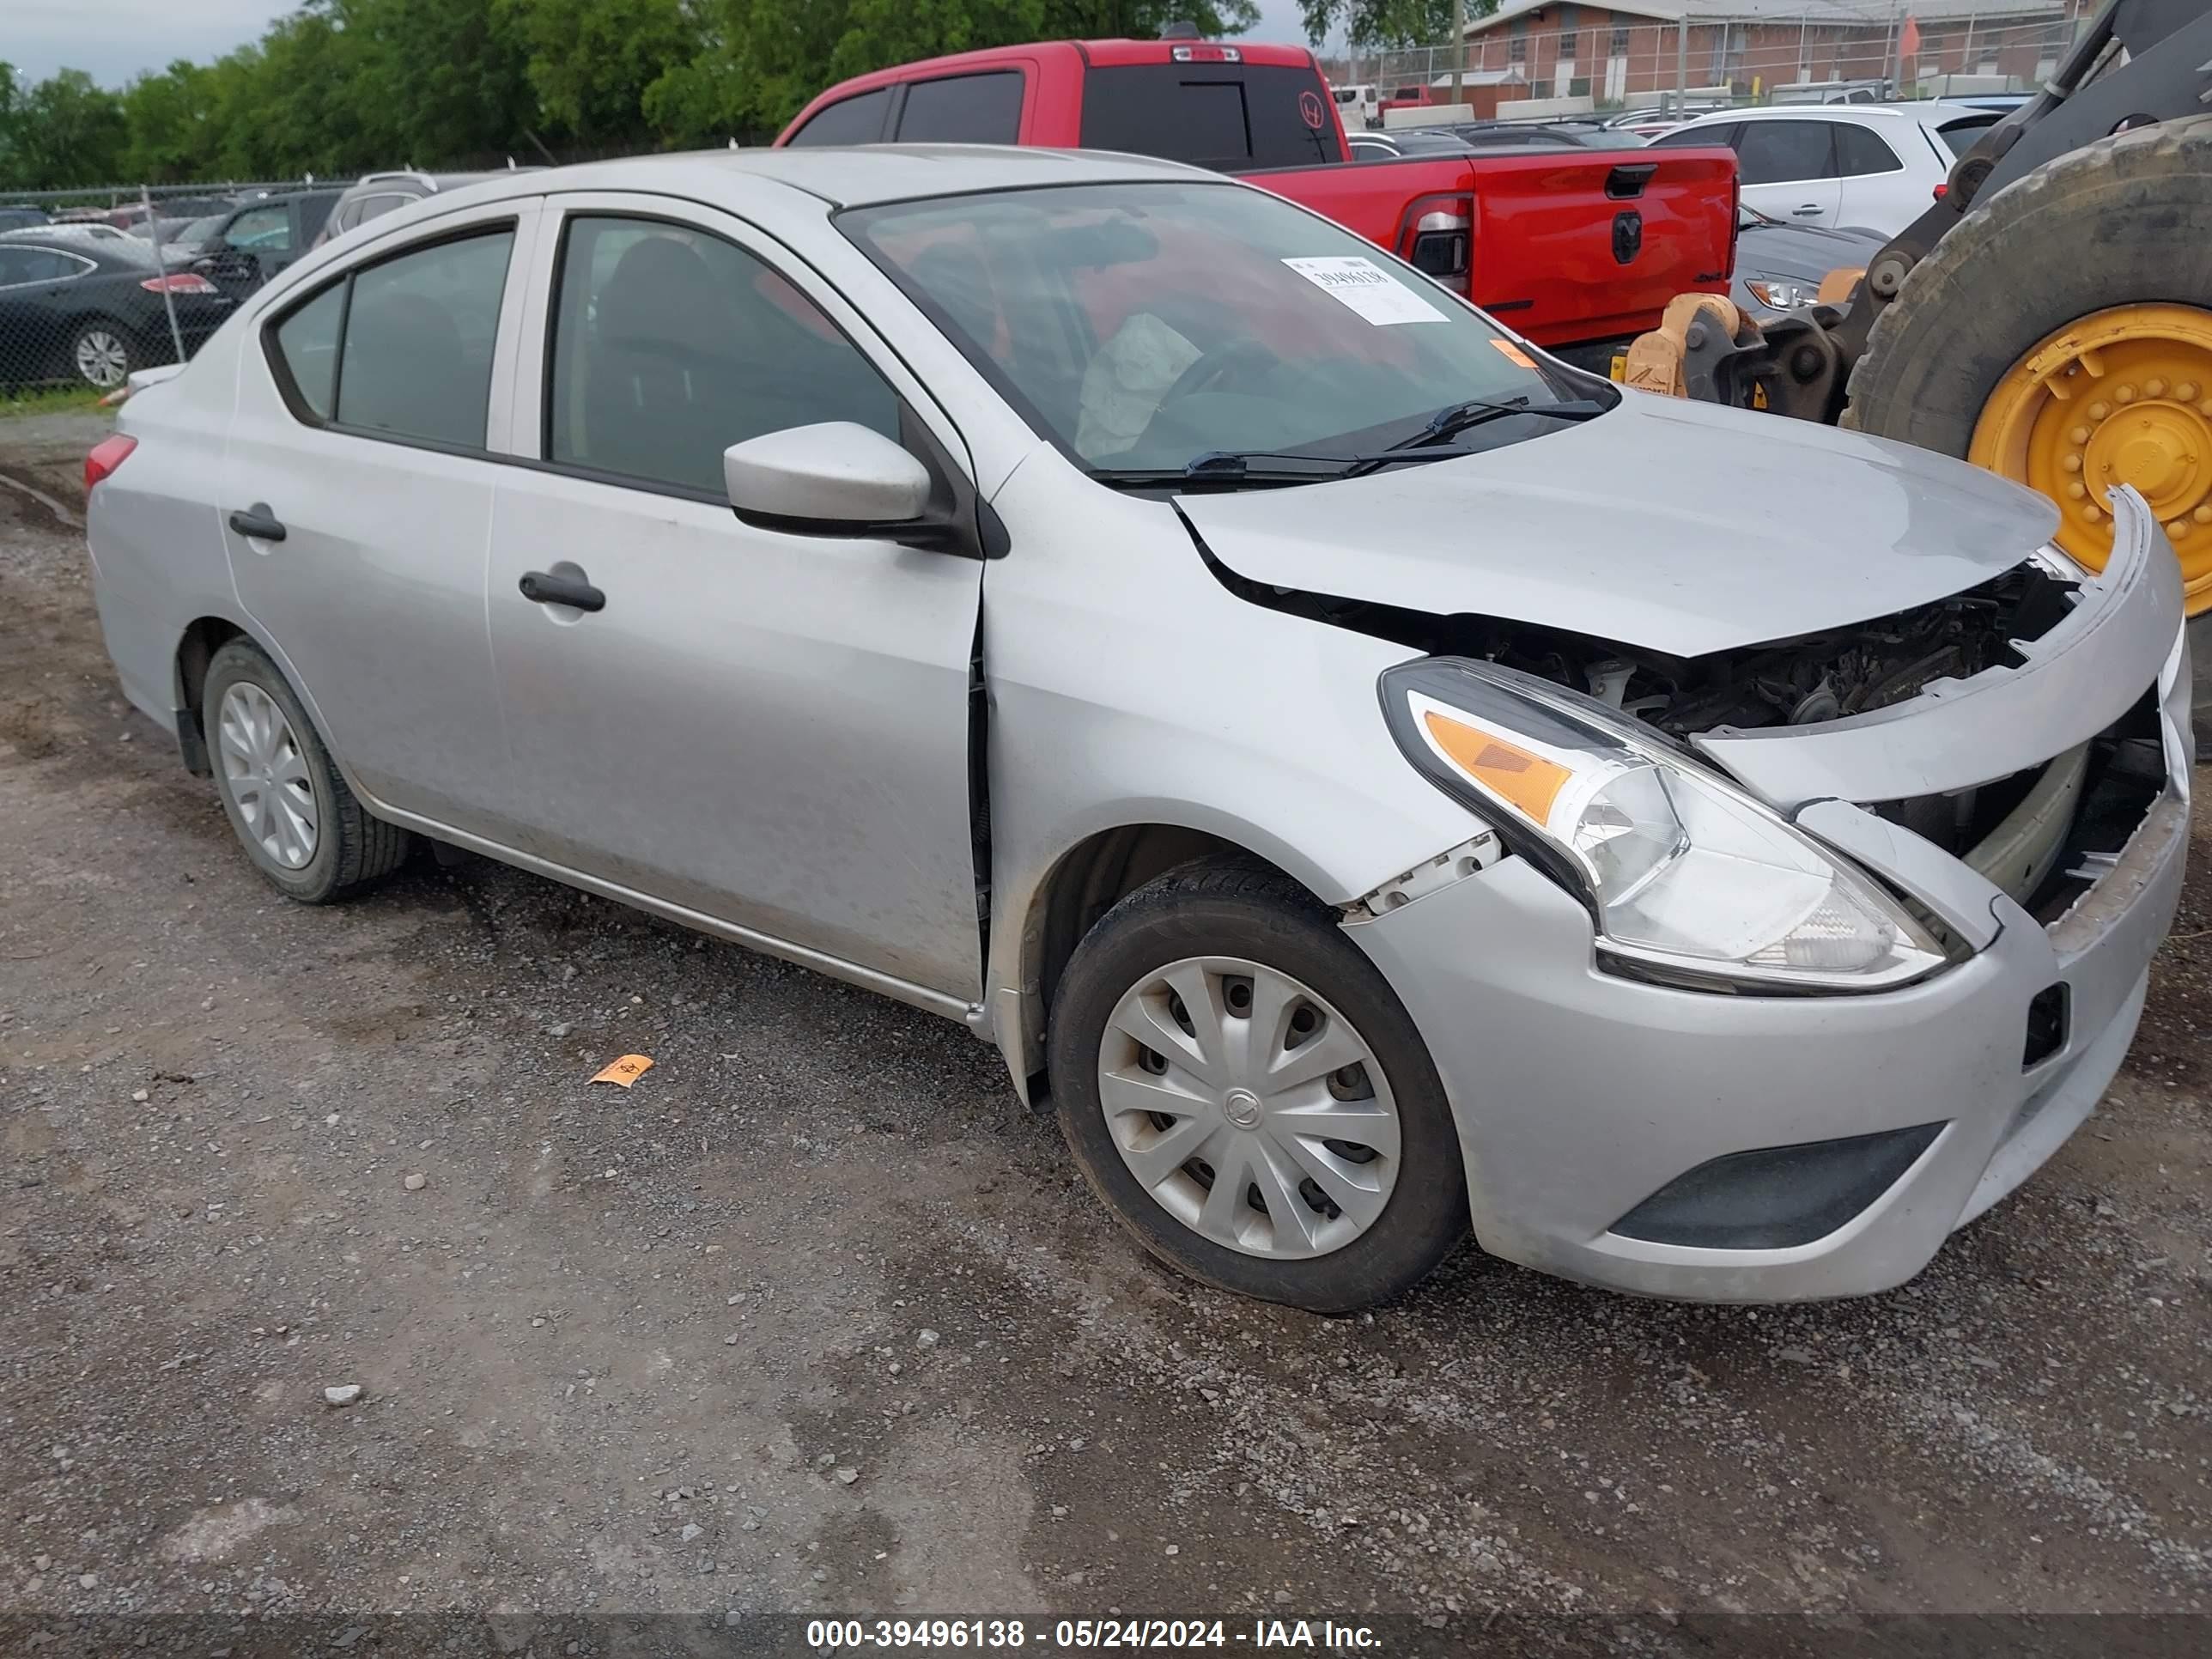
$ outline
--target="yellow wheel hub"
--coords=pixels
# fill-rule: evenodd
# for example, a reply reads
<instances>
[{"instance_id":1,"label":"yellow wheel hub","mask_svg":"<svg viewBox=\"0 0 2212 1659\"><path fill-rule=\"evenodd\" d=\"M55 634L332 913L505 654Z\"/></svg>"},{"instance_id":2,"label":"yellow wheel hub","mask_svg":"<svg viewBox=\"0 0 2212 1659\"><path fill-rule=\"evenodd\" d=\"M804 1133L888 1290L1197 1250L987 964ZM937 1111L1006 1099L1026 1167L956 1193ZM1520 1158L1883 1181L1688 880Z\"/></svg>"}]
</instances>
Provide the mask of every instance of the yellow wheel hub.
<instances>
[{"instance_id":1,"label":"yellow wheel hub","mask_svg":"<svg viewBox=\"0 0 2212 1659\"><path fill-rule=\"evenodd\" d=\"M2134 486L2160 520L2180 562L2189 614L2212 610L2212 311L2180 305L2141 304L2095 313L2047 337L2005 374L1986 403L1969 448L1969 460L2039 490L2060 507L2057 544L2088 568L2101 568L2111 551L2112 533L2108 490L2120 484Z\"/></svg>"}]
</instances>

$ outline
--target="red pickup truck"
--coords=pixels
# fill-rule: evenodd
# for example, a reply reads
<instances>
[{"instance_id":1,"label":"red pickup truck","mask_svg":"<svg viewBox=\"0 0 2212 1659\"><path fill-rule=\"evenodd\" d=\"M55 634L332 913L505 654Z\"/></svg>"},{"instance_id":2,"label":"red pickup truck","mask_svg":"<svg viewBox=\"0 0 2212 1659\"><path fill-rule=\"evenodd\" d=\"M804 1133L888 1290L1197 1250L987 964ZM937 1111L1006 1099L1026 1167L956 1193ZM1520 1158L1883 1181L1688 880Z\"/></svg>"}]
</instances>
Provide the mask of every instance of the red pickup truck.
<instances>
[{"instance_id":1,"label":"red pickup truck","mask_svg":"<svg viewBox=\"0 0 2212 1659\"><path fill-rule=\"evenodd\" d=\"M1657 326L1668 300L1687 290L1727 293L1736 224L1735 155L1725 147L1609 150L1499 149L1352 162L1332 94L1310 52L1297 47L1175 40L1033 44L944 57L854 77L817 95L776 140L781 145L951 142L1083 148L1145 154L1226 171L1325 215L1462 293L1527 337L1603 370L1613 343Z\"/></svg>"}]
</instances>

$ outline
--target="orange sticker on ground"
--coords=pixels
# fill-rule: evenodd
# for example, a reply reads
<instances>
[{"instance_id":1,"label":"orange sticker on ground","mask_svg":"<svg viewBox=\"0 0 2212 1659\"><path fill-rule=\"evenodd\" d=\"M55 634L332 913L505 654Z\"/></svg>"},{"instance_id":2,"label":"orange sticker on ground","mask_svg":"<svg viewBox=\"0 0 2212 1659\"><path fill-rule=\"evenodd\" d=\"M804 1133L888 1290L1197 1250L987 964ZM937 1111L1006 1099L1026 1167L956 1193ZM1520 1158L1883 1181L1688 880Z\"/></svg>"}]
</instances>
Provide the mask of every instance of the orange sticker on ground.
<instances>
[{"instance_id":1,"label":"orange sticker on ground","mask_svg":"<svg viewBox=\"0 0 2212 1659\"><path fill-rule=\"evenodd\" d=\"M1491 342L1494 348L1510 361L1523 368L1533 370L1537 367L1535 362L1515 343L1510 340L1493 337Z\"/></svg>"},{"instance_id":2,"label":"orange sticker on ground","mask_svg":"<svg viewBox=\"0 0 2212 1659\"><path fill-rule=\"evenodd\" d=\"M611 1083L628 1088L646 1071L652 1067L655 1062L649 1057L635 1054L625 1055L611 1063L589 1080L592 1084Z\"/></svg>"}]
</instances>

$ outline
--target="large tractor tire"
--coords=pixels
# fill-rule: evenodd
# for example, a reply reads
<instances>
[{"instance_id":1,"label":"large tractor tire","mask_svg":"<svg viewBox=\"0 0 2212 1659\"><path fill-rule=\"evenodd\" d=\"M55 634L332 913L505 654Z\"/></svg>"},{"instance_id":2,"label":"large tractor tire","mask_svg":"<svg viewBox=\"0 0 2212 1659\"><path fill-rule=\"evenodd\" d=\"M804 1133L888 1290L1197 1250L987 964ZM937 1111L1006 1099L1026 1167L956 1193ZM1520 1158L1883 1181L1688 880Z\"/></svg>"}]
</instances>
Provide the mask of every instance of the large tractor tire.
<instances>
[{"instance_id":1,"label":"large tractor tire","mask_svg":"<svg viewBox=\"0 0 2212 1659\"><path fill-rule=\"evenodd\" d=\"M1875 324L1852 376L1844 425L1966 459L2040 490L2060 507L2059 545L2088 568L2101 568L2112 549L2108 488L2131 483L2159 514L2181 564L2189 614L2212 614L2212 114L2130 130L2058 157L1978 204L1916 267ZM2209 622L2191 629L2203 651Z\"/></svg>"}]
</instances>

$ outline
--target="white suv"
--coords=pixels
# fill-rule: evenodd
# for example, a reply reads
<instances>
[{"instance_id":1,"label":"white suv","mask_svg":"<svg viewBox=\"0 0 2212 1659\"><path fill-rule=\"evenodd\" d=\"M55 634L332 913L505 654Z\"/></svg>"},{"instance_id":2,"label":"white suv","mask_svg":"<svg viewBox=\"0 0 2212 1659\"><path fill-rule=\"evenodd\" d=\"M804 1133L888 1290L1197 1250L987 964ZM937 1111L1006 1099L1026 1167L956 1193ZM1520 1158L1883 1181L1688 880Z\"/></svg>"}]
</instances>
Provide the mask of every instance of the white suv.
<instances>
[{"instance_id":1,"label":"white suv","mask_svg":"<svg viewBox=\"0 0 2212 1659\"><path fill-rule=\"evenodd\" d=\"M1694 119L1653 140L1655 147L1727 143L1738 152L1744 204L1784 222L1830 228L1863 227L1891 237L1904 229L1937 198L1953 162L2000 118L1998 112L1953 103L1929 101L1883 106L1779 106L1717 112Z\"/></svg>"}]
</instances>

